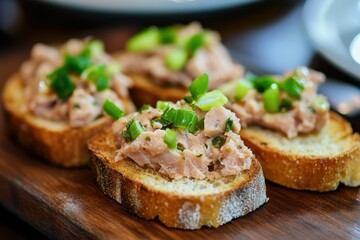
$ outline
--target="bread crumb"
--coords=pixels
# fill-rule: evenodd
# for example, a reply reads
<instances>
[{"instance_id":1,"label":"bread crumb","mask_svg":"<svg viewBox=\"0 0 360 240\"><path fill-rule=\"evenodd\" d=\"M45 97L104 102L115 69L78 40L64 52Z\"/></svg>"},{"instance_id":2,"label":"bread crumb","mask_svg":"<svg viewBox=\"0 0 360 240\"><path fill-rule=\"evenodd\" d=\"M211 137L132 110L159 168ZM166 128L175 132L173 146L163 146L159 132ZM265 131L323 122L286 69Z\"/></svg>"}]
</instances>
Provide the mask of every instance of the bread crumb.
<instances>
[{"instance_id":1,"label":"bread crumb","mask_svg":"<svg viewBox=\"0 0 360 240\"><path fill-rule=\"evenodd\" d=\"M179 221L184 227L184 229L194 229L198 228L198 227L200 220L201 215L200 210L200 205L198 204L194 205L194 203L186 201L183 205L179 210Z\"/></svg>"}]
</instances>

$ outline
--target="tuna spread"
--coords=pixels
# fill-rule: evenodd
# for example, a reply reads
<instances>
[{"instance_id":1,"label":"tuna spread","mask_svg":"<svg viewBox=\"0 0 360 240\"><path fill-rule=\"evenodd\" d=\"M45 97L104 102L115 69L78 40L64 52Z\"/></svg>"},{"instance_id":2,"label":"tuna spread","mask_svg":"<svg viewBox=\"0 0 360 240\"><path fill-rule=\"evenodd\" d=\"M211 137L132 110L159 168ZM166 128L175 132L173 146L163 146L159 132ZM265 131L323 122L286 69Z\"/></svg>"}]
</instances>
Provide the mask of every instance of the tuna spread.
<instances>
[{"instance_id":1,"label":"tuna spread","mask_svg":"<svg viewBox=\"0 0 360 240\"><path fill-rule=\"evenodd\" d=\"M253 156L251 150L246 147L238 134L241 127L239 120L234 113L222 106L228 101L220 90L207 91L207 75L203 75L193 82L198 86L189 89L193 95L175 103L158 101L156 109L149 106L142 107L138 112L132 113L114 122L112 128L118 150L115 161L121 161L127 157L139 165L153 169L171 178L178 179L184 177L198 179L209 179L238 174L245 170L250 168ZM199 85L201 78L206 81Z\"/></svg>"},{"instance_id":2,"label":"tuna spread","mask_svg":"<svg viewBox=\"0 0 360 240\"><path fill-rule=\"evenodd\" d=\"M246 127L251 124L257 124L261 126L276 130L284 134L289 138L293 138L302 133L307 133L320 130L324 125L328 119L329 105L324 96L317 94L318 85L326 79L322 73L304 67L300 67L292 71L285 73L283 77L271 76L267 76L259 77L250 75L239 81L221 86L222 91L231 99L226 107L235 112L240 119L243 127Z\"/></svg>"},{"instance_id":3,"label":"tuna spread","mask_svg":"<svg viewBox=\"0 0 360 240\"><path fill-rule=\"evenodd\" d=\"M30 60L24 63L19 71L25 85L26 103L28 110L36 115L50 120L65 121L69 123L71 127L81 127L97 118L102 116L103 112L101 107L106 99L109 98L123 109L124 105L122 99L128 97L128 88L132 83L130 79L119 72L119 65L114 62L110 56L103 51L103 46L102 42L94 40L69 40L66 44L57 48L41 44L37 44L33 47Z\"/></svg>"},{"instance_id":4,"label":"tuna spread","mask_svg":"<svg viewBox=\"0 0 360 240\"><path fill-rule=\"evenodd\" d=\"M179 86L187 87L191 84L192 80L205 72L208 73L210 81L210 89L214 89L222 83L242 76L244 71L242 66L233 62L225 47L221 44L219 35L213 31L203 29L200 24L195 22L185 26L178 25L159 29L154 27L145 30L129 40L127 46L127 52L121 55L119 59L124 68L124 72L138 74L149 77L154 83L162 85Z\"/></svg>"}]
</instances>

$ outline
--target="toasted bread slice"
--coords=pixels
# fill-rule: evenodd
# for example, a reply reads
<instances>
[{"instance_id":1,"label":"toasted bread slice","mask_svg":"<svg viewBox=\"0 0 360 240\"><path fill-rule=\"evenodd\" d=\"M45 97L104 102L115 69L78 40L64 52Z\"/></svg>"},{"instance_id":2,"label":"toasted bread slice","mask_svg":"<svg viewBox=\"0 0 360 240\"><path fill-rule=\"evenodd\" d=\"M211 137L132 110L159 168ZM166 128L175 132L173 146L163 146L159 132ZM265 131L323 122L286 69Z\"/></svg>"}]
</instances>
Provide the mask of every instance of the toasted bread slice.
<instances>
[{"instance_id":1,"label":"toasted bread slice","mask_svg":"<svg viewBox=\"0 0 360 240\"><path fill-rule=\"evenodd\" d=\"M336 190L340 182L347 186L355 187L360 185L360 137L358 133L353 133L351 126L348 122L336 114L332 112L328 121L320 132L313 133L299 136L293 139L289 139L277 132L254 126L241 130L240 134L245 143L253 152L261 164L264 172L265 178L271 181L287 187L301 190L324 191Z\"/></svg>"},{"instance_id":2,"label":"toasted bread slice","mask_svg":"<svg viewBox=\"0 0 360 240\"><path fill-rule=\"evenodd\" d=\"M142 168L130 159L114 162L116 154L116 149L111 129L107 130L92 138L89 142L89 147L91 154L90 164L96 181L104 193L117 201L128 211L146 219L152 219L157 218L168 227L188 229L197 229L203 226L217 227L237 217L242 216L254 210L266 202L266 189L263 174L260 164L254 159L250 169L238 175L225 177L215 180L197 180L186 178L178 180L170 179L151 169Z\"/></svg>"},{"instance_id":3,"label":"toasted bread slice","mask_svg":"<svg viewBox=\"0 0 360 240\"><path fill-rule=\"evenodd\" d=\"M145 104L149 104L155 107L158 100L164 100L171 101L175 102L183 98L188 92L187 88L179 86L162 86L154 84L151 80L143 76L135 74L127 74L133 81L133 87L129 90L133 100L136 106L140 107Z\"/></svg>"},{"instance_id":4,"label":"toasted bread slice","mask_svg":"<svg viewBox=\"0 0 360 240\"><path fill-rule=\"evenodd\" d=\"M106 116L98 119L92 123L80 128L71 128L68 123L61 121L54 121L45 119L34 115L27 111L25 100L25 87L19 74L15 74L6 82L3 93L4 108L9 120L10 127L14 131L19 142L26 148L34 151L48 161L54 164L67 167L72 167L81 166L87 164L89 159L88 149L86 143L88 138L100 130L112 123L112 119ZM124 99L124 103L127 107L126 111L131 111L135 109L130 99Z\"/></svg>"}]
</instances>

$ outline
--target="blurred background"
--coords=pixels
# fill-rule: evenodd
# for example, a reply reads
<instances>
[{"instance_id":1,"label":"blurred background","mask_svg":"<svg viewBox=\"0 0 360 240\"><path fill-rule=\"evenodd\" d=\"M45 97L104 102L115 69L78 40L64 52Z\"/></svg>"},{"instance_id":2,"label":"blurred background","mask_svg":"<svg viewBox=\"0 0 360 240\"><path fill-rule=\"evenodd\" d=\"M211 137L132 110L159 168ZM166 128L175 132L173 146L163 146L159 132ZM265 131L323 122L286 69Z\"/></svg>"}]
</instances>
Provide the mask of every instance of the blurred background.
<instances>
[{"instance_id":1,"label":"blurred background","mask_svg":"<svg viewBox=\"0 0 360 240\"><path fill-rule=\"evenodd\" d=\"M302 64L323 72L331 79L337 79L338 83L331 81L322 90L335 102L331 102L335 108L339 101L351 101L353 105L359 107L360 65L351 59L347 46L360 30L360 1L351 0L347 1L335 0L229 0L127 0L120 1L110 0L103 1L89 0L41 0L37 1L25 0L0 0L0 63L4 63L9 59L25 60L28 56L32 45L38 42L50 44L62 43L70 38L79 38L91 35L103 39L107 44L107 50L111 52L122 49L125 39L140 29L150 25L164 25L197 21L207 28L214 29L220 33L224 42L234 58L250 70L258 74L278 74ZM0 239L38 239L45 238L42 234L4 208L0 207ZM343 112L356 131L360 131L359 114L354 113L350 115ZM4 64L0 64L0 71L5 75L10 74Z\"/></svg>"}]
</instances>

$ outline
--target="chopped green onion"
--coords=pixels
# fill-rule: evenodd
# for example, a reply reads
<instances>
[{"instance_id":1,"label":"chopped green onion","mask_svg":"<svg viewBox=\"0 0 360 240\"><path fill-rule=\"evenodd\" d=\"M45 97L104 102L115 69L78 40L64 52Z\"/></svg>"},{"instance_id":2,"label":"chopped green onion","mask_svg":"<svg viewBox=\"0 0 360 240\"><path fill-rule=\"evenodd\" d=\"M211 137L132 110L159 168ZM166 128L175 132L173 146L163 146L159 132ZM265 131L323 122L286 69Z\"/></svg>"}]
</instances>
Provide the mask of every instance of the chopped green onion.
<instances>
[{"instance_id":1,"label":"chopped green onion","mask_svg":"<svg viewBox=\"0 0 360 240\"><path fill-rule=\"evenodd\" d=\"M87 68L91 65L91 62L89 58L81 56L67 55L66 54L64 64L66 68L70 71L80 74Z\"/></svg>"},{"instance_id":2,"label":"chopped green onion","mask_svg":"<svg viewBox=\"0 0 360 240\"><path fill-rule=\"evenodd\" d=\"M103 75L99 75L96 81L96 87L98 91L102 91L107 89L110 88L110 78L107 76Z\"/></svg>"},{"instance_id":3,"label":"chopped green onion","mask_svg":"<svg viewBox=\"0 0 360 240\"><path fill-rule=\"evenodd\" d=\"M174 120L174 126L186 129L190 130L189 131L189 132L193 132L195 131L198 119L197 115L196 115L195 111L191 111L183 109L179 109L177 110L176 111L176 116Z\"/></svg>"},{"instance_id":4,"label":"chopped green onion","mask_svg":"<svg viewBox=\"0 0 360 240\"><path fill-rule=\"evenodd\" d=\"M226 139L224 136L215 136L212 140L212 142L213 146L217 148L221 148L225 143Z\"/></svg>"},{"instance_id":5,"label":"chopped green onion","mask_svg":"<svg viewBox=\"0 0 360 240\"><path fill-rule=\"evenodd\" d=\"M165 134L164 139L164 143L167 144L168 148L173 149L177 148L177 142L176 144L177 139L177 136L175 131L171 129L167 128Z\"/></svg>"},{"instance_id":6,"label":"chopped green onion","mask_svg":"<svg viewBox=\"0 0 360 240\"><path fill-rule=\"evenodd\" d=\"M175 43L177 39L177 35L175 29L172 27L167 27L160 29L160 40L162 44L164 44Z\"/></svg>"},{"instance_id":7,"label":"chopped green onion","mask_svg":"<svg viewBox=\"0 0 360 240\"><path fill-rule=\"evenodd\" d=\"M150 105L148 104L144 104L138 111L139 113L143 113L142 112L150 109Z\"/></svg>"},{"instance_id":8,"label":"chopped green onion","mask_svg":"<svg viewBox=\"0 0 360 240\"><path fill-rule=\"evenodd\" d=\"M166 111L165 111L161 118L168 121L173 122L174 122L174 121L176 117L176 110L174 108L170 108Z\"/></svg>"},{"instance_id":9,"label":"chopped green onion","mask_svg":"<svg viewBox=\"0 0 360 240\"><path fill-rule=\"evenodd\" d=\"M206 32L201 32L194 34L188 41L186 45L187 48L191 56L199 49L203 47L206 43Z\"/></svg>"},{"instance_id":10,"label":"chopped green onion","mask_svg":"<svg viewBox=\"0 0 360 240\"><path fill-rule=\"evenodd\" d=\"M120 72L121 70L121 65L117 63L110 63L108 66L107 64L106 71L109 75L112 75Z\"/></svg>"},{"instance_id":11,"label":"chopped green onion","mask_svg":"<svg viewBox=\"0 0 360 240\"><path fill-rule=\"evenodd\" d=\"M264 76L262 77L258 77L252 80L253 83L255 88L256 88L258 92L262 93L264 92L274 84L274 83L277 84L277 81L273 78L270 76Z\"/></svg>"},{"instance_id":12,"label":"chopped green onion","mask_svg":"<svg viewBox=\"0 0 360 240\"><path fill-rule=\"evenodd\" d=\"M233 130L233 120L230 118L229 117L226 121L225 125L226 129L225 131L228 132Z\"/></svg>"},{"instance_id":13,"label":"chopped green onion","mask_svg":"<svg viewBox=\"0 0 360 240\"><path fill-rule=\"evenodd\" d=\"M130 136L128 131L122 131L121 136L122 134L123 139L124 137L126 141L131 141L131 136Z\"/></svg>"},{"instance_id":14,"label":"chopped green onion","mask_svg":"<svg viewBox=\"0 0 360 240\"><path fill-rule=\"evenodd\" d=\"M89 42L85 45L85 46L81 54L80 55L84 57L90 58L91 57L99 56L99 55L103 54L104 50L104 45L102 41L97 40L93 40Z\"/></svg>"},{"instance_id":15,"label":"chopped green onion","mask_svg":"<svg viewBox=\"0 0 360 240\"><path fill-rule=\"evenodd\" d=\"M275 113L279 112L280 108L280 91L278 85L274 83L263 93L263 102L265 110L270 113Z\"/></svg>"},{"instance_id":16,"label":"chopped green onion","mask_svg":"<svg viewBox=\"0 0 360 240\"><path fill-rule=\"evenodd\" d=\"M228 101L227 97L219 90L218 89L211 91L204 94L198 98L195 104L195 106L196 106L203 111L208 111L212 108L215 107L222 106L228 102Z\"/></svg>"},{"instance_id":17,"label":"chopped green onion","mask_svg":"<svg viewBox=\"0 0 360 240\"><path fill-rule=\"evenodd\" d=\"M81 78L90 80L90 81L94 82L98 91L102 91L107 89L110 88L110 77L108 73L106 71L106 66L102 64L98 64L100 65L94 65L88 68L81 74Z\"/></svg>"},{"instance_id":18,"label":"chopped green onion","mask_svg":"<svg viewBox=\"0 0 360 240\"><path fill-rule=\"evenodd\" d=\"M176 71L183 69L183 68L186 64L188 58L187 53L184 49L180 48L172 51L168 54L166 55L165 59L165 63L167 67L171 70Z\"/></svg>"},{"instance_id":19,"label":"chopped green onion","mask_svg":"<svg viewBox=\"0 0 360 240\"><path fill-rule=\"evenodd\" d=\"M304 87L303 83L299 81L296 77L291 77L280 83L280 87L290 96L299 100L304 89Z\"/></svg>"},{"instance_id":20,"label":"chopped green onion","mask_svg":"<svg viewBox=\"0 0 360 240\"><path fill-rule=\"evenodd\" d=\"M166 120L162 118L156 118L152 120L151 121L151 122L152 127L154 123L159 123L163 126L160 128L164 129L172 126L173 123L170 121Z\"/></svg>"},{"instance_id":21,"label":"chopped green onion","mask_svg":"<svg viewBox=\"0 0 360 240\"><path fill-rule=\"evenodd\" d=\"M311 104L311 106L315 113L318 112L325 112L329 110L329 104L325 97L318 95L313 100Z\"/></svg>"},{"instance_id":22,"label":"chopped green onion","mask_svg":"<svg viewBox=\"0 0 360 240\"><path fill-rule=\"evenodd\" d=\"M140 122L132 118L127 125L128 127L128 131L131 138L131 140L135 140L143 131L144 133L144 129Z\"/></svg>"},{"instance_id":23,"label":"chopped green onion","mask_svg":"<svg viewBox=\"0 0 360 240\"><path fill-rule=\"evenodd\" d=\"M196 100L202 95L206 93L208 90L209 84L208 75L205 73L194 80L190 86L189 89L191 93L193 99Z\"/></svg>"},{"instance_id":24,"label":"chopped green onion","mask_svg":"<svg viewBox=\"0 0 360 240\"><path fill-rule=\"evenodd\" d=\"M237 101L239 101L243 99L253 87L253 86L251 82L246 80L241 80L243 81L237 81L235 85L234 99Z\"/></svg>"},{"instance_id":25,"label":"chopped green onion","mask_svg":"<svg viewBox=\"0 0 360 240\"><path fill-rule=\"evenodd\" d=\"M60 67L48 75L47 78L50 79L50 85L51 87L56 93L60 99L67 99L72 94L76 87L68 73L66 68L64 67Z\"/></svg>"},{"instance_id":26,"label":"chopped green onion","mask_svg":"<svg viewBox=\"0 0 360 240\"><path fill-rule=\"evenodd\" d=\"M206 119L202 118L198 121L197 125L198 129L199 129L203 130L204 128L204 120Z\"/></svg>"},{"instance_id":27,"label":"chopped green onion","mask_svg":"<svg viewBox=\"0 0 360 240\"><path fill-rule=\"evenodd\" d=\"M164 112L169 109L169 108L173 106L173 102L169 101L164 101L158 100L156 104L156 108L162 110Z\"/></svg>"},{"instance_id":28,"label":"chopped green onion","mask_svg":"<svg viewBox=\"0 0 360 240\"><path fill-rule=\"evenodd\" d=\"M193 98L190 96L185 96L183 99L185 102L190 104L193 103Z\"/></svg>"},{"instance_id":29,"label":"chopped green onion","mask_svg":"<svg viewBox=\"0 0 360 240\"><path fill-rule=\"evenodd\" d=\"M127 50L131 51L132 52L144 52L153 49L159 45L160 43L160 38L159 29L155 27L151 27L137 34L130 39L127 43Z\"/></svg>"},{"instance_id":30,"label":"chopped green onion","mask_svg":"<svg viewBox=\"0 0 360 240\"><path fill-rule=\"evenodd\" d=\"M191 110L183 109L176 109L170 108L163 114L161 118L172 123L174 127L179 127L184 129L188 129L191 133L195 131L198 119L196 114L195 111Z\"/></svg>"},{"instance_id":31,"label":"chopped green onion","mask_svg":"<svg viewBox=\"0 0 360 240\"><path fill-rule=\"evenodd\" d=\"M181 151L184 151L185 149L185 147L180 144L177 144L177 149Z\"/></svg>"},{"instance_id":32,"label":"chopped green onion","mask_svg":"<svg viewBox=\"0 0 360 240\"><path fill-rule=\"evenodd\" d=\"M286 112L290 110L291 108L292 110L293 105L292 107L292 102L288 99L282 99L280 103L280 107L279 107L281 112Z\"/></svg>"},{"instance_id":33,"label":"chopped green onion","mask_svg":"<svg viewBox=\"0 0 360 240\"><path fill-rule=\"evenodd\" d=\"M121 117L125 115L125 112L120 108L113 102L109 99L106 99L105 103L103 105L103 110L112 117L116 120L117 120Z\"/></svg>"}]
</instances>

